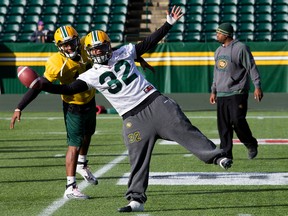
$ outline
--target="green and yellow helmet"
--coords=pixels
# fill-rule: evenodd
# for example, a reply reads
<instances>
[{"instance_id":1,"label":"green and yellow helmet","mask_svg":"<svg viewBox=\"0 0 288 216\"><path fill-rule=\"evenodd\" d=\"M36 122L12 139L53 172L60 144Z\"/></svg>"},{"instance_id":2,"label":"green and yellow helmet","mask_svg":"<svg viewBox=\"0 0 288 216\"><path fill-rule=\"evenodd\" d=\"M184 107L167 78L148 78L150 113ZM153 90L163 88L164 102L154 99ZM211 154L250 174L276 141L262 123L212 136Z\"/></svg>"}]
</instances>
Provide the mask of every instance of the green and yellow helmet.
<instances>
[{"instance_id":1,"label":"green and yellow helmet","mask_svg":"<svg viewBox=\"0 0 288 216\"><path fill-rule=\"evenodd\" d=\"M72 26L66 25L67 26L62 26L57 29L54 34L54 42L59 51L65 56L69 58L73 58L79 53L80 47L80 39L78 33ZM70 54L70 53L65 52L63 45L66 45L64 44L69 44L74 52Z\"/></svg>"},{"instance_id":2,"label":"green and yellow helmet","mask_svg":"<svg viewBox=\"0 0 288 216\"><path fill-rule=\"evenodd\" d=\"M88 55L94 62L94 63L101 64L105 63L106 62L111 58L112 54L111 41L107 34L103 31L99 30L95 30L91 32L85 37L84 48L86 51ZM101 54L94 54L91 52L93 49L97 49L102 51Z\"/></svg>"}]
</instances>

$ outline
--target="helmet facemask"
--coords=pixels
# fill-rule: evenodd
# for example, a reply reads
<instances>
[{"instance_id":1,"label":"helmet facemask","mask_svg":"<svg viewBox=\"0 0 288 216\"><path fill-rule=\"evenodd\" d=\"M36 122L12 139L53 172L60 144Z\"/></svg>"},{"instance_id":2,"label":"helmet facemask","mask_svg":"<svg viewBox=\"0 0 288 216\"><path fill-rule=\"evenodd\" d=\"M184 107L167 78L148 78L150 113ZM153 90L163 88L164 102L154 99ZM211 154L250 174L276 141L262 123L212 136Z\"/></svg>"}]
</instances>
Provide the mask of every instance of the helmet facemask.
<instances>
[{"instance_id":1,"label":"helmet facemask","mask_svg":"<svg viewBox=\"0 0 288 216\"><path fill-rule=\"evenodd\" d=\"M75 38L62 42L57 44L58 50L64 55L69 58L73 59L78 54L79 50L80 41L79 37L75 37ZM67 52L65 49L66 46L70 46L72 51L74 52L71 53Z\"/></svg>"},{"instance_id":2,"label":"helmet facemask","mask_svg":"<svg viewBox=\"0 0 288 216\"><path fill-rule=\"evenodd\" d=\"M92 46L88 48L86 48L86 50L89 56L94 62L94 63L99 64L103 64L105 63L111 58L112 52L111 46L109 42L106 42L101 44Z\"/></svg>"}]
</instances>

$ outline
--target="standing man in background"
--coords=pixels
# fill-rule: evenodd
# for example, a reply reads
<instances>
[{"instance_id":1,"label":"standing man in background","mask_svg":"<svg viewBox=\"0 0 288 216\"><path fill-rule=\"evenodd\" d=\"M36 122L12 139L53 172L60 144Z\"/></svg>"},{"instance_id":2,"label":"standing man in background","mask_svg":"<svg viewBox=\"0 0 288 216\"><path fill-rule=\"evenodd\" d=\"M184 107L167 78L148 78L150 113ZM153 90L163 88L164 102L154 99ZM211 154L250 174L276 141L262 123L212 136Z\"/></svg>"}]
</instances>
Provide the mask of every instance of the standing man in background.
<instances>
[{"instance_id":1,"label":"standing man in background","mask_svg":"<svg viewBox=\"0 0 288 216\"><path fill-rule=\"evenodd\" d=\"M35 30L31 36L30 42L41 43L52 42L53 40L53 36L52 32L44 27L44 23L43 21L39 21L37 25L37 30Z\"/></svg>"},{"instance_id":2,"label":"standing man in background","mask_svg":"<svg viewBox=\"0 0 288 216\"><path fill-rule=\"evenodd\" d=\"M232 150L233 144L233 130L235 132L241 142L245 145L248 150L248 158L252 159L256 157L258 153L258 144L256 139L252 135L252 133L246 120L246 116L248 107L248 100L250 85L250 76L255 88L254 97L259 103L263 96L261 85L260 75L249 47L237 40L233 38L234 29L230 23L222 23L216 31L217 39L222 45L216 50L214 57L215 57L214 74L213 82L211 88L210 103L214 105L217 101L217 121L220 140L220 148L224 150L229 158L233 158Z\"/></svg>"}]
</instances>

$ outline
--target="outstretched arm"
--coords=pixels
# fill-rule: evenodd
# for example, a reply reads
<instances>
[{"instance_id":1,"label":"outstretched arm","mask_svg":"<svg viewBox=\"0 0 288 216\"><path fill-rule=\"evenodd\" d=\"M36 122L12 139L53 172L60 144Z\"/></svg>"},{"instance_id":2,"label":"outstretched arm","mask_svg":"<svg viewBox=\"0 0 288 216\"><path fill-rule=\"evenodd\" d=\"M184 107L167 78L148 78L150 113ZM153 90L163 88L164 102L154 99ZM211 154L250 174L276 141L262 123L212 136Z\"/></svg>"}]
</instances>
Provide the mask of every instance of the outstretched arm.
<instances>
[{"instance_id":1,"label":"outstretched arm","mask_svg":"<svg viewBox=\"0 0 288 216\"><path fill-rule=\"evenodd\" d=\"M145 53L150 49L156 46L161 39L167 34L172 27L183 15L181 7L179 7L173 6L173 7L170 13L167 10L166 12L167 16L167 20L160 28L150 35L146 37L143 41L135 45L137 56L140 56Z\"/></svg>"}]
</instances>

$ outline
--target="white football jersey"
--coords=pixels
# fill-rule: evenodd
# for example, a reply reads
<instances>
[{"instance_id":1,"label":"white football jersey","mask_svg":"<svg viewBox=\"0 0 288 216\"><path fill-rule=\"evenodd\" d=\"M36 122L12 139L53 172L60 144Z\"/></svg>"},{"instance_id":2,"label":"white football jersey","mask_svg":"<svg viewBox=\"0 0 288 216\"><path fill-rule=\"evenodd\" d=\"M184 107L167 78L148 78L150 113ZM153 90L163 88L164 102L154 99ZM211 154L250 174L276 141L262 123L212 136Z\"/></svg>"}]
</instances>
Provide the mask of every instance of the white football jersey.
<instances>
[{"instance_id":1,"label":"white football jersey","mask_svg":"<svg viewBox=\"0 0 288 216\"><path fill-rule=\"evenodd\" d=\"M130 44L121 47L113 52L112 56L107 65L94 64L92 68L85 72L79 75L78 79L85 81L90 88L94 88L104 95L105 97L117 111L120 116L131 110L141 103L145 99L151 94L156 91L156 88L144 78L144 77L138 70L135 64L134 59L136 59L136 53L134 44Z\"/></svg>"}]
</instances>

